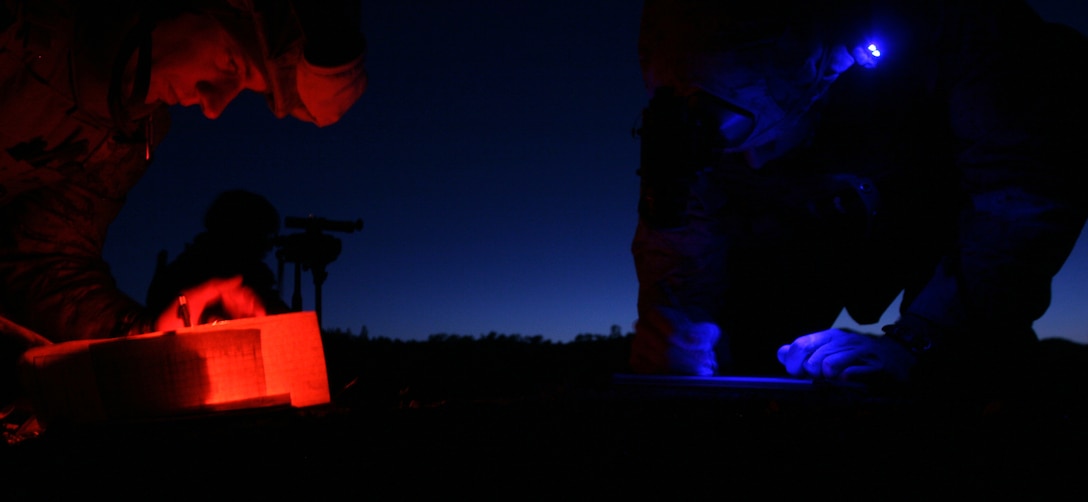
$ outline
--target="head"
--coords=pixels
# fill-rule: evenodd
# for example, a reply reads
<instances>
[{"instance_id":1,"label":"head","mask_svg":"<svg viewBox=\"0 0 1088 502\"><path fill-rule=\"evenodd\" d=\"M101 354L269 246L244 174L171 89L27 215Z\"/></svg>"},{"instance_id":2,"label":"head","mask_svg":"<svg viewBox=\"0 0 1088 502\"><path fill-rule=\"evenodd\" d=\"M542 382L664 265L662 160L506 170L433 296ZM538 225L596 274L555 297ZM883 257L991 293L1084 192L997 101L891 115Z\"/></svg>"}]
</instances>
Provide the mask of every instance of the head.
<instances>
[{"instance_id":1,"label":"head","mask_svg":"<svg viewBox=\"0 0 1088 502\"><path fill-rule=\"evenodd\" d=\"M263 94L278 119L289 115L322 126L336 122L354 103L365 89L366 75L363 68L362 39L357 22L340 20L333 24L310 9L298 10L292 0L274 0L257 3L251 0L178 0L157 14L158 19L152 32L150 81L145 102L187 105L199 105L208 118L216 119L237 95L247 90ZM354 46L339 50L349 54L347 61L335 61L328 66L328 58L314 58L311 40L326 37L325 30L352 32L337 39ZM323 62L327 66L317 66L314 61Z\"/></svg>"},{"instance_id":2,"label":"head","mask_svg":"<svg viewBox=\"0 0 1088 502\"><path fill-rule=\"evenodd\" d=\"M242 92L246 90L262 93L268 92L269 85L264 73L242 45L214 18L204 13L184 12L177 16L159 23L153 31L151 74L146 103L161 102L169 105L200 106L208 119L217 119L229 103Z\"/></svg>"},{"instance_id":3,"label":"head","mask_svg":"<svg viewBox=\"0 0 1088 502\"><path fill-rule=\"evenodd\" d=\"M640 44L640 56L647 87L651 90L668 86L683 95L705 92L724 102L719 110L722 136L728 151L750 153L757 150L781 152L790 147L789 143L804 137L805 117L810 108L821 99L838 76L857 63L855 47L862 43L861 28L865 15L864 0L825 2L810 0L763 0L752 2L697 0L665 0L646 2Z\"/></svg>"},{"instance_id":4,"label":"head","mask_svg":"<svg viewBox=\"0 0 1088 502\"><path fill-rule=\"evenodd\" d=\"M263 255L269 251L280 227L280 219L278 211L266 198L258 194L239 189L224 191L210 205L204 217L204 225L207 233L214 236L221 241L233 243L235 247L243 249L250 253Z\"/></svg>"}]
</instances>

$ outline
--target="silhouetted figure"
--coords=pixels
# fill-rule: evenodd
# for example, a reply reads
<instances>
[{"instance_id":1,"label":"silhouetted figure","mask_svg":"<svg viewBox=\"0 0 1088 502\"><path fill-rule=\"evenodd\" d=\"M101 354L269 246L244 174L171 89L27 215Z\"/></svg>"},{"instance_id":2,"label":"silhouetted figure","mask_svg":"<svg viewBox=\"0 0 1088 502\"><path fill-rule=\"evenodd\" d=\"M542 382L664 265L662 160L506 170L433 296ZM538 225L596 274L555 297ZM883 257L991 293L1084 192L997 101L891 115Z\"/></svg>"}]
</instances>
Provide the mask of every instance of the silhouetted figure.
<instances>
[{"instance_id":1,"label":"silhouetted figure","mask_svg":"<svg viewBox=\"0 0 1088 502\"><path fill-rule=\"evenodd\" d=\"M266 262L280 228L278 211L265 197L245 190L230 190L219 195L208 208L204 220L205 230L196 236L191 244L170 264L163 263L165 256L160 253L160 262L148 290L147 307L154 311L162 310L174 302L182 291L212 279L225 279L242 275L244 285L252 289L262 301L269 314L287 312L288 308L277 289L277 278ZM204 323L217 318L227 318L226 314L213 307L206 310L194 323Z\"/></svg>"}]
</instances>

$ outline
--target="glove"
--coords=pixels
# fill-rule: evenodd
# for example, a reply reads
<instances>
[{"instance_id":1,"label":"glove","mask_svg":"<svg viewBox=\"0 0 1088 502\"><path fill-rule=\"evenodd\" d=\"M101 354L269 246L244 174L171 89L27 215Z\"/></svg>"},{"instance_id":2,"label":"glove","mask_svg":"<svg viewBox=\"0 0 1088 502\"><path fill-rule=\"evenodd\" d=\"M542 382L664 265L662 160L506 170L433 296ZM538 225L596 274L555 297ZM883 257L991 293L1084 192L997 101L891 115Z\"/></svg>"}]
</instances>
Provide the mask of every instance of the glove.
<instances>
[{"instance_id":1,"label":"glove","mask_svg":"<svg viewBox=\"0 0 1088 502\"><path fill-rule=\"evenodd\" d=\"M784 365L787 372L794 376L825 379L850 380L856 381L889 379L896 382L906 382L916 362L916 357L900 344L891 339L839 329L832 329L799 337L791 344L783 346L777 352L778 360Z\"/></svg>"},{"instance_id":2,"label":"glove","mask_svg":"<svg viewBox=\"0 0 1088 502\"><path fill-rule=\"evenodd\" d=\"M631 366L634 372L652 374L667 374L693 376L711 376L717 372L718 367L715 349L721 336L719 327L712 322L696 320L677 309L668 307L657 307L648 315L637 320L635 337L632 346Z\"/></svg>"}]
</instances>

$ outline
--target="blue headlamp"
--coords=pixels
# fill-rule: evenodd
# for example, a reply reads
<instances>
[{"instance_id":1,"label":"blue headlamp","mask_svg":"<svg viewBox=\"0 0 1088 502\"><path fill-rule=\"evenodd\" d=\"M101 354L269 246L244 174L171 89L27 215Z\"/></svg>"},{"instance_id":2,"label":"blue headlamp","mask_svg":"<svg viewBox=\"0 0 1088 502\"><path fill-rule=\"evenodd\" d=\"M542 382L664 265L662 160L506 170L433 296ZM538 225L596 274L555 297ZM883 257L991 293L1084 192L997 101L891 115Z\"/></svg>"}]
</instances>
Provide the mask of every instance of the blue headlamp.
<instances>
[{"instance_id":1,"label":"blue headlamp","mask_svg":"<svg viewBox=\"0 0 1088 502\"><path fill-rule=\"evenodd\" d=\"M875 42L871 42L863 47L861 46L855 47L852 54L856 62L860 65L866 68L875 68L877 65L881 56L881 52L878 46Z\"/></svg>"}]
</instances>

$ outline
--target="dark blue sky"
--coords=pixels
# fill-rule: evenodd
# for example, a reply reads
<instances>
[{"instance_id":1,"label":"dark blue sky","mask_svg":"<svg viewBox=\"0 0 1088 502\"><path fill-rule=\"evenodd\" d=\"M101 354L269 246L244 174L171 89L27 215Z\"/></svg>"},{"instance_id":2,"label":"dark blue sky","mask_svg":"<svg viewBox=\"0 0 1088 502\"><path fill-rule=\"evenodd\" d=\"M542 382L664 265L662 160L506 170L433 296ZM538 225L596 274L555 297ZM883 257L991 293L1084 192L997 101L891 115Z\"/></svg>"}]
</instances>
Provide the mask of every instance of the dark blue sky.
<instances>
[{"instance_id":1,"label":"dark blue sky","mask_svg":"<svg viewBox=\"0 0 1088 502\"><path fill-rule=\"evenodd\" d=\"M263 194L286 216L319 216L337 220L365 220L362 232L339 234L344 252L328 269L323 305L324 326L358 330L365 324L372 335L417 340L434 333L477 335L494 331L569 340L579 333L607 333L614 323L628 330L635 318L636 279L628 248L636 221L638 144L630 132L646 100L636 58L640 0L460 1L419 0L365 1L363 26L369 42L370 86L360 102L338 124L322 129L292 120L276 120L256 95L237 100L215 121L206 120L197 109L175 108L173 130L112 228L105 253L122 289L142 301L160 249L176 255L199 230L205 207L224 189L243 188ZM1041 334L1088 341L1088 272L1088 243L1082 243L1056 283L1054 307L1038 325ZM1084 6L1037 1L1043 14L1085 27ZM310 275L305 274L304 309L314 308Z\"/></svg>"}]
</instances>

